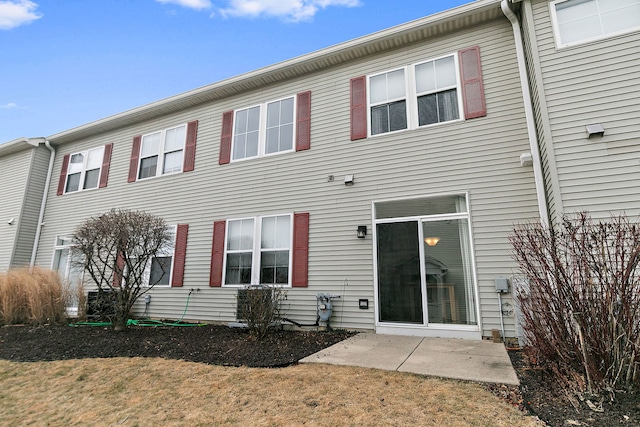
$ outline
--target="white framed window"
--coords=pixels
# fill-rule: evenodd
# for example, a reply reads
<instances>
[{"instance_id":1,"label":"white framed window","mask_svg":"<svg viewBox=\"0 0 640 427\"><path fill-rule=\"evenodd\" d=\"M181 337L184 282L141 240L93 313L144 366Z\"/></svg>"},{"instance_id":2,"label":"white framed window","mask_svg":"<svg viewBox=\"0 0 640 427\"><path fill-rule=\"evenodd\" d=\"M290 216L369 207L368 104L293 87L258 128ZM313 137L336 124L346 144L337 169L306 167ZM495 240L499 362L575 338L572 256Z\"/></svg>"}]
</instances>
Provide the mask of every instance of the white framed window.
<instances>
[{"instance_id":1,"label":"white framed window","mask_svg":"<svg viewBox=\"0 0 640 427\"><path fill-rule=\"evenodd\" d=\"M285 152L294 151L295 131L294 121L296 104L296 96L291 96L285 98L234 111L234 123L231 161L234 161Z\"/></svg>"},{"instance_id":2,"label":"white framed window","mask_svg":"<svg viewBox=\"0 0 640 427\"><path fill-rule=\"evenodd\" d=\"M148 134L142 136L141 141L138 174L138 179L141 179L182 172L185 145L186 141L187 125L184 124L174 127Z\"/></svg>"},{"instance_id":3,"label":"white framed window","mask_svg":"<svg viewBox=\"0 0 640 427\"><path fill-rule=\"evenodd\" d=\"M102 167L104 152L104 146L71 154L69 158L64 193L68 193L90 189L98 188Z\"/></svg>"},{"instance_id":4,"label":"white framed window","mask_svg":"<svg viewBox=\"0 0 640 427\"><path fill-rule=\"evenodd\" d=\"M459 120L462 115L460 108L462 106L458 60L457 55L451 54L446 56L433 59L390 71L368 76L368 99L369 135L374 135Z\"/></svg>"},{"instance_id":5,"label":"white framed window","mask_svg":"<svg viewBox=\"0 0 640 427\"><path fill-rule=\"evenodd\" d=\"M550 2L550 7L557 47L560 48L595 40L633 31L640 30L640 0L558 0Z\"/></svg>"},{"instance_id":6,"label":"white framed window","mask_svg":"<svg viewBox=\"0 0 640 427\"><path fill-rule=\"evenodd\" d=\"M286 214L249 218L235 219L227 221L224 262L224 277L223 282L225 286L252 285L267 285L290 286L291 282L292 231L293 223L292 214Z\"/></svg>"},{"instance_id":7,"label":"white framed window","mask_svg":"<svg viewBox=\"0 0 640 427\"><path fill-rule=\"evenodd\" d=\"M149 286L153 284L156 286L170 286L173 273L175 246L176 227L172 225L171 230L173 237L168 245L160 249L160 251L147 263L145 271L145 285Z\"/></svg>"}]
</instances>

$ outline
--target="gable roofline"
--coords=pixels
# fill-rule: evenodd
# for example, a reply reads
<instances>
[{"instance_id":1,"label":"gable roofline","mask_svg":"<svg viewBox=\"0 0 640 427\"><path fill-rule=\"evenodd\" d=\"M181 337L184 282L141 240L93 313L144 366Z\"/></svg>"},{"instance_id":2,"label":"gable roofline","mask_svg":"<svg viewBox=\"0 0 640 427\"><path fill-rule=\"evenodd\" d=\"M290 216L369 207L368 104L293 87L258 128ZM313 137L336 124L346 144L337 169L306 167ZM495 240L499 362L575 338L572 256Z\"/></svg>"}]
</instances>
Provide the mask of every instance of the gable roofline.
<instances>
[{"instance_id":1,"label":"gable roofline","mask_svg":"<svg viewBox=\"0 0 640 427\"><path fill-rule=\"evenodd\" d=\"M500 0L477 0L464 5L335 45L211 84L135 108L64 131L52 135L46 138L56 145L87 137L162 116L213 101L222 99L271 84L323 70L330 67L427 39L439 36L500 18L504 18L500 6Z\"/></svg>"},{"instance_id":2,"label":"gable roofline","mask_svg":"<svg viewBox=\"0 0 640 427\"><path fill-rule=\"evenodd\" d=\"M12 154L21 151L34 148L40 144L45 142L45 138L31 138L21 137L5 143L0 144L0 157Z\"/></svg>"}]
</instances>

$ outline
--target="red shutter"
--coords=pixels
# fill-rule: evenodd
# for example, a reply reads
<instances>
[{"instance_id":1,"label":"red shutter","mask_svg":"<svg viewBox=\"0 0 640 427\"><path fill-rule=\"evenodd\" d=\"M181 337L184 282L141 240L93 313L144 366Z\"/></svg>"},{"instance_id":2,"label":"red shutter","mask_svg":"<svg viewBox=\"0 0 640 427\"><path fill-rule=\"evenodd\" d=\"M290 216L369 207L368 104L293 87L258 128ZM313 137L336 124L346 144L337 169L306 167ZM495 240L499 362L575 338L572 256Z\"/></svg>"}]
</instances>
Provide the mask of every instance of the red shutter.
<instances>
[{"instance_id":1,"label":"red shutter","mask_svg":"<svg viewBox=\"0 0 640 427\"><path fill-rule=\"evenodd\" d=\"M107 144L104 148L103 162L100 177L99 184L99 188L103 188L107 186L109 172L112 155L113 144Z\"/></svg>"},{"instance_id":2,"label":"red shutter","mask_svg":"<svg viewBox=\"0 0 640 427\"><path fill-rule=\"evenodd\" d=\"M135 182L137 178L138 162L140 154L141 139L141 135L134 137L132 147L129 170L128 178L128 182Z\"/></svg>"},{"instance_id":3,"label":"red shutter","mask_svg":"<svg viewBox=\"0 0 640 427\"><path fill-rule=\"evenodd\" d=\"M195 155L197 135L198 121L196 120L188 123L184 156L183 172L193 171L195 166Z\"/></svg>"},{"instance_id":4,"label":"red shutter","mask_svg":"<svg viewBox=\"0 0 640 427\"><path fill-rule=\"evenodd\" d=\"M210 287L220 287L222 284L223 267L224 259L225 237L226 221L215 221L213 228L213 236L211 260L210 273Z\"/></svg>"},{"instance_id":5,"label":"red shutter","mask_svg":"<svg viewBox=\"0 0 640 427\"><path fill-rule=\"evenodd\" d=\"M70 159L70 154L66 154L63 158L62 168L61 169L57 191L58 196L63 194L64 192L65 185L67 172Z\"/></svg>"},{"instance_id":6,"label":"red shutter","mask_svg":"<svg viewBox=\"0 0 640 427\"><path fill-rule=\"evenodd\" d=\"M465 49L459 51L459 56L462 86L462 90L465 118L468 119L483 117L487 114L484 92L480 55L480 50L478 46Z\"/></svg>"},{"instance_id":7,"label":"red shutter","mask_svg":"<svg viewBox=\"0 0 640 427\"><path fill-rule=\"evenodd\" d=\"M119 251L116 258L116 264L114 267L113 276L113 280L112 287L120 287L123 277L123 273L125 266L125 261L123 253Z\"/></svg>"},{"instance_id":8,"label":"red shutter","mask_svg":"<svg viewBox=\"0 0 640 427\"><path fill-rule=\"evenodd\" d=\"M366 91L366 76L351 79L350 84L350 112L351 134L351 141L355 140L362 139L367 137L367 114Z\"/></svg>"},{"instance_id":9,"label":"red shutter","mask_svg":"<svg viewBox=\"0 0 640 427\"><path fill-rule=\"evenodd\" d=\"M306 150L310 149L310 140L311 100L311 91L297 93L297 102L296 133L296 151Z\"/></svg>"},{"instance_id":10,"label":"red shutter","mask_svg":"<svg viewBox=\"0 0 640 427\"><path fill-rule=\"evenodd\" d=\"M173 272L171 284L172 287L179 287L183 286L184 272L186 253L187 238L189 225L187 224L179 224L177 226L174 250Z\"/></svg>"},{"instance_id":11,"label":"red shutter","mask_svg":"<svg viewBox=\"0 0 640 427\"><path fill-rule=\"evenodd\" d=\"M309 234L309 213L294 213L293 241L292 282L292 287L308 287L308 256Z\"/></svg>"},{"instance_id":12,"label":"red shutter","mask_svg":"<svg viewBox=\"0 0 640 427\"><path fill-rule=\"evenodd\" d=\"M228 111L223 114L221 136L219 158L219 164L226 164L230 163L231 155L231 149L233 133L233 121L234 111Z\"/></svg>"}]
</instances>

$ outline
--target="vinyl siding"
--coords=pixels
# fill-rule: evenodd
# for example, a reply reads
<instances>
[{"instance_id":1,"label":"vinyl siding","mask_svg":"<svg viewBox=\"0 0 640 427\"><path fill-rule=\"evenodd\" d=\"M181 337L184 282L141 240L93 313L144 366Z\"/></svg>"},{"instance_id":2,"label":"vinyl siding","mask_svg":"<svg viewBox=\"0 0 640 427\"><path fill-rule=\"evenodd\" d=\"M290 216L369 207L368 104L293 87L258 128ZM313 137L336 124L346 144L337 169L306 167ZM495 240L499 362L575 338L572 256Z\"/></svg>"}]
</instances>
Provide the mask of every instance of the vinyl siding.
<instances>
[{"instance_id":1,"label":"vinyl siding","mask_svg":"<svg viewBox=\"0 0 640 427\"><path fill-rule=\"evenodd\" d=\"M26 193L32 155L32 149L27 149L22 151L4 156L0 158L0 199L3 203L0 203L0 272L8 270L13 264L13 259L17 242L18 231L21 224L21 218L24 198ZM13 217L16 222L12 225L8 225L8 221Z\"/></svg>"},{"instance_id":2,"label":"vinyl siding","mask_svg":"<svg viewBox=\"0 0 640 427\"><path fill-rule=\"evenodd\" d=\"M32 161L23 202L22 217L18 229L17 242L13 262L13 266L22 266L30 264L37 226L50 158L50 151L43 146L40 146L32 150Z\"/></svg>"},{"instance_id":3,"label":"vinyl siding","mask_svg":"<svg viewBox=\"0 0 640 427\"><path fill-rule=\"evenodd\" d=\"M640 104L636 101L640 95L640 55L640 32L629 33L559 50L555 47L548 2L536 0L532 4L543 80L540 87L546 97L552 139L564 212L569 213L588 209L594 217L608 217L610 212L625 212L631 216L640 216L640 192L637 184L640 177L640 120ZM601 123L605 129L605 136L586 139L585 124Z\"/></svg>"},{"instance_id":4,"label":"vinyl siding","mask_svg":"<svg viewBox=\"0 0 640 427\"><path fill-rule=\"evenodd\" d=\"M309 212L309 287L288 289L286 316L300 323L316 322L316 293L329 293L342 296L335 301L332 326L356 329L375 328L372 223L372 201L416 197L445 192L469 192L483 331L486 337L501 324L494 284L495 277L514 275L516 267L511 259L507 237L515 223L536 219L538 215L532 169L520 167L519 155L529 149L511 27L504 18L459 34L434 39L298 78L147 122L59 147L53 174L59 173L63 154L110 143L114 144L108 188L57 196L52 188L37 262L50 266L55 235L68 234L84 219L112 208L141 209L164 217L169 224L189 224L183 288L154 288L148 314L154 317L180 318L190 297L185 319L226 322L235 320L236 288L212 288L208 287L213 221L292 212ZM444 55L473 45L480 45L488 113L487 117L350 141L349 104L349 82L352 77L383 71ZM222 165L218 164L222 115L226 111L245 107L311 90L311 150L269 156ZM199 120L195 171L127 183L132 137L193 120ZM356 239L357 226L366 224L369 231L366 239ZM509 336L515 335L514 317L504 317ZM342 181L347 174L355 174L355 185L346 187ZM358 309L358 300L366 297L370 302L369 310Z\"/></svg>"}]
</instances>

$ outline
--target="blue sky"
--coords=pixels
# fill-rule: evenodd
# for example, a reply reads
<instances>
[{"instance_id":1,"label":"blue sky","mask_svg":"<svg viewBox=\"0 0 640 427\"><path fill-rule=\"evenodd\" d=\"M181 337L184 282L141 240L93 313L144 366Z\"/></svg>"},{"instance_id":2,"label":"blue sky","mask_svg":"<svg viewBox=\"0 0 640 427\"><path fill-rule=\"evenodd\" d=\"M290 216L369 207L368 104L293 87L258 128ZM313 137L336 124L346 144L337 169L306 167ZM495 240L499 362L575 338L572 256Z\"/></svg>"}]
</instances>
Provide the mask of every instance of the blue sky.
<instances>
[{"instance_id":1,"label":"blue sky","mask_svg":"<svg viewBox=\"0 0 640 427\"><path fill-rule=\"evenodd\" d=\"M47 136L199 87L441 11L464 4L471 0L55 0L0 0L0 144L23 136L30 137Z\"/></svg>"}]
</instances>

